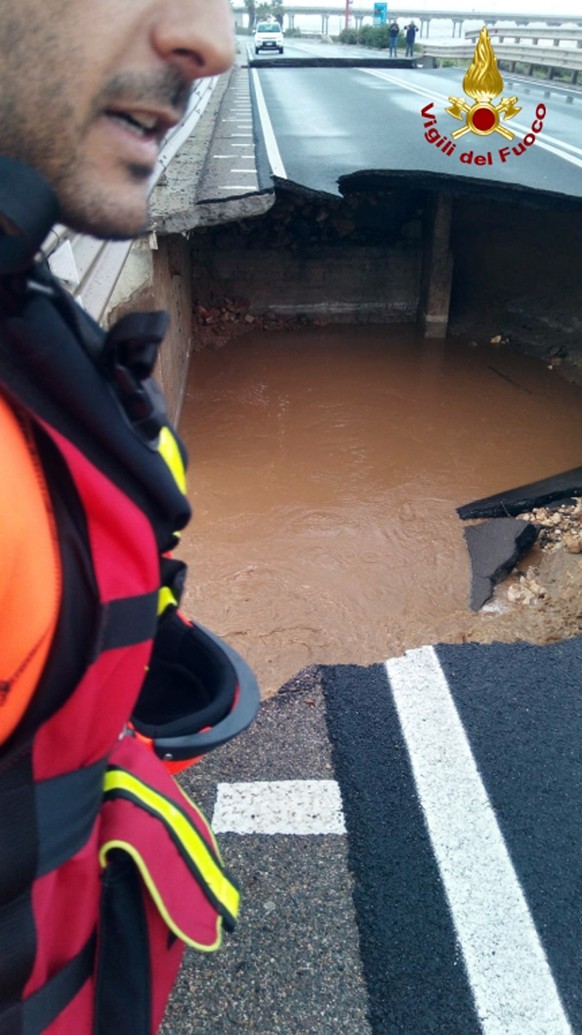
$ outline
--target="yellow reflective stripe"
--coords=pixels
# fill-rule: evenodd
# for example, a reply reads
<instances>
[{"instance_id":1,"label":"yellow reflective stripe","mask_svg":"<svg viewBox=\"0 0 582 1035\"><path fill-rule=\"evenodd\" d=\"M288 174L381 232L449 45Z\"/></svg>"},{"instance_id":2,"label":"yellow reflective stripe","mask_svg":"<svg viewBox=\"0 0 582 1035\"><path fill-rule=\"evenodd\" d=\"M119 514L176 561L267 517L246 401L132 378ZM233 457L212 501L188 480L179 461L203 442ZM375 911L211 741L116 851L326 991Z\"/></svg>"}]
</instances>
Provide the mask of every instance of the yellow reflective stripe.
<instances>
[{"instance_id":1,"label":"yellow reflective stripe","mask_svg":"<svg viewBox=\"0 0 582 1035\"><path fill-rule=\"evenodd\" d=\"M159 617L165 610L169 606L178 606L178 601L171 589L166 586L162 586L159 591L158 596L157 616Z\"/></svg>"},{"instance_id":2,"label":"yellow reflective stripe","mask_svg":"<svg viewBox=\"0 0 582 1035\"><path fill-rule=\"evenodd\" d=\"M191 808L195 811L203 822L207 825L211 840L216 853L222 863L222 860L217 842L211 827L206 822L205 817L195 802L191 799L189 797L184 790L181 785L176 782L176 787Z\"/></svg>"},{"instance_id":3,"label":"yellow reflective stripe","mask_svg":"<svg viewBox=\"0 0 582 1035\"><path fill-rule=\"evenodd\" d=\"M159 433L158 450L171 472L180 491L185 495L186 493L186 476L181 454L175 437L168 426L164 425Z\"/></svg>"},{"instance_id":4,"label":"yellow reflective stripe","mask_svg":"<svg viewBox=\"0 0 582 1035\"><path fill-rule=\"evenodd\" d=\"M216 940L210 945L197 942L180 929L173 918L168 912L151 875L143 858L133 845L120 839L114 839L101 845L99 856L99 860L102 867L107 866L107 854L111 849L119 848L128 853L133 859L140 872L142 878L162 918L170 930L184 943L200 951L211 952L215 951L220 947L222 939L222 920L218 915L216 922Z\"/></svg>"},{"instance_id":5,"label":"yellow reflective stripe","mask_svg":"<svg viewBox=\"0 0 582 1035\"><path fill-rule=\"evenodd\" d=\"M110 769L105 773L104 788L105 794L118 790L125 791L139 800L151 811L158 815L164 823L174 831L185 853L189 856L204 882L217 901L221 903L233 918L237 916L240 896L238 890L228 879L213 856L203 838L176 805L143 782L124 770ZM213 837L213 846L217 845Z\"/></svg>"}]
</instances>

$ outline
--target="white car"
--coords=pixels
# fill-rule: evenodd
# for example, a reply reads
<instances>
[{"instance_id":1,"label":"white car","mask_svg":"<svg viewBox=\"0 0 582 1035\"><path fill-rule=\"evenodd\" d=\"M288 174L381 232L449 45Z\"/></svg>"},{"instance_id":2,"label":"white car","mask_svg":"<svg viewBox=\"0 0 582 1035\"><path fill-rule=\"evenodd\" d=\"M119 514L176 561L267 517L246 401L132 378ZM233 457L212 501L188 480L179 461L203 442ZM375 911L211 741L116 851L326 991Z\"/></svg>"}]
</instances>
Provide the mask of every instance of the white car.
<instances>
[{"instance_id":1,"label":"white car","mask_svg":"<svg viewBox=\"0 0 582 1035\"><path fill-rule=\"evenodd\" d=\"M255 54L257 54L262 50L277 50L281 55L284 49L283 44L283 35L281 25L274 20L269 22L261 22L256 25L254 36L254 42Z\"/></svg>"}]
</instances>

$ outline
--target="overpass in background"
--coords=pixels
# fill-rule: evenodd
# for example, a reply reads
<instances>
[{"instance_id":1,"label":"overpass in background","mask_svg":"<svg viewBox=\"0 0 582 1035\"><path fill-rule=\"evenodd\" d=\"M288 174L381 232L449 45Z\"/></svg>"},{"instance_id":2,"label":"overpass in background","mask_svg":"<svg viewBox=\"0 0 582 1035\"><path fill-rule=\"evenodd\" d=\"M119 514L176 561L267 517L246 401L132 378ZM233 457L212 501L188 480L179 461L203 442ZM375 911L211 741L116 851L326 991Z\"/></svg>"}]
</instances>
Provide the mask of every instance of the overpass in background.
<instances>
[{"instance_id":1,"label":"overpass in background","mask_svg":"<svg viewBox=\"0 0 582 1035\"><path fill-rule=\"evenodd\" d=\"M552 28L569 25L582 29L582 12L579 17L553 14L527 15L521 13L475 12L466 12L439 10L419 12L413 7L398 7L390 10L390 18L415 19L420 25L420 37L429 37L431 21L453 21L453 37L463 37L463 26L466 21L479 21L486 25L498 25L510 23L520 26L527 26L532 23L545 25ZM289 30L294 28L295 16L318 15L322 20L322 35L328 35L329 16L346 16L346 4L331 6L314 5L306 7L285 3L283 7ZM348 0L349 20L359 29L365 19L373 19L373 5L356 7ZM246 6L238 0L232 6L236 25L242 27L248 24L248 12Z\"/></svg>"}]
</instances>

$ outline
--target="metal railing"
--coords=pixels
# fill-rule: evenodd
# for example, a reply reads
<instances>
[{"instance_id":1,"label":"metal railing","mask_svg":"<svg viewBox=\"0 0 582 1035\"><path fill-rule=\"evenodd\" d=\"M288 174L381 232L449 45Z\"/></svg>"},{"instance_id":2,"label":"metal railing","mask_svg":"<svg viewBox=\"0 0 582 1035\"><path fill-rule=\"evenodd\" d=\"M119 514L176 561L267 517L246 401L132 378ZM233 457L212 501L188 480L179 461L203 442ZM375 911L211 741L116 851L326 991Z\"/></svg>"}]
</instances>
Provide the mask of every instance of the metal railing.
<instances>
[{"instance_id":1,"label":"metal railing","mask_svg":"<svg viewBox=\"0 0 582 1035\"><path fill-rule=\"evenodd\" d=\"M506 62L514 66L518 63L533 67L541 67L572 72L574 83L582 67L582 51L577 48L570 48L531 46L520 44L500 44L495 47L495 54L498 62ZM424 56L431 57L442 60L446 59L471 60L474 55L474 44L465 43L454 44L449 43L441 44L424 44L422 51Z\"/></svg>"},{"instance_id":2,"label":"metal railing","mask_svg":"<svg viewBox=\"0 0 582 1035\"><path fill-rule=\"evenodd\" d=\"M53 272L91 315L98 320L102 317L132 245L132 241L104 241L88 236L73 233L63 226L55 226L44 243L43 249ZM173 129L164 140L150 184L150 192L162 175L186 139L191 135L211 96L217 81L217 77L198 80L194 85L186 114L178 126Z\"/></svg>"},{"instance_id":3,"label":"metal railing","mask_svg":"<svg viewBox=\"0 0 582 1035\"><path fill-rule=\"evenodd\" d=\"M561 42L575 41L577 47L582 47L582 29L576 28L536 28L488 26L489 38L498 39L502 42L506 39L511 39L516 44L520 44L522 39L529 40L536 46L539 40L552 40L554 46L560 46ZM465 39L477 40L481 30L467 30L464 35Z\"/></svg>"}]
</instances>

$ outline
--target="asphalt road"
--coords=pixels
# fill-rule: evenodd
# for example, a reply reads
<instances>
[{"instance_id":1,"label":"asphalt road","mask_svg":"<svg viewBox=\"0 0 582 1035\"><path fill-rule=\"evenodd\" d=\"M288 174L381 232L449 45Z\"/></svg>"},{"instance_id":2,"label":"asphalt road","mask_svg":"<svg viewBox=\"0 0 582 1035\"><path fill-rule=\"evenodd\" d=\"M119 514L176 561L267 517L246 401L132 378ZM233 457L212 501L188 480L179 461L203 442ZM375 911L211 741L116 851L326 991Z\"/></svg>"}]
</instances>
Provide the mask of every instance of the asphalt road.
<instances>
[{"instance_id":1,"label":"asphalt road","mask_svg":"<svg viewBox=\"0 0 582 1035\"><path fill-rule=\"evenodd\" d=\"M264 137L271 167L276 175L312 189L338 194L338 177L363 170L421 171L521 186L577 198L582 197L582 90L505 75L503 97L516 97L517 114L499 120L499 129L483 137L468 130L456 140L452 132L466 128L464 112L458 120L446 112L454 96L462 99L466 106L474 102L463 93L464 68L428 69L403 68L312 67L308 62L337 53L357 57L353 49L286 41L284 58L249 55L257 127ZM285 59L305 58L306 67L285 67Z\"/></svg>"},{"instance_id":2,"label":"asphalt road","mask_svg":"<svg viewBox=\"0 0 582 1035\"><path fill-rule=\"evenodd\" d=\"M228 1035L235 1032L274 1035L569 1035L582 1032L582 960L580 956L582 759L580 746L582 638L554 645L428 646L372 667L330 666L304 672L263 705L256 724L236 741L214 753L182 778L187 790L212 819L224 855L243 892L242 920L216 956L188 954L168 1013L163 1035Z\"/></svg>"},{"instance_id":3,"label":"asphalt road","mask_svg":"<svg viewBox=\"0 0 582 1035\"><path fill-rule=\"evenodd\" d=\"M546 647L521 645L432 645L372 667L332 666L303 672L262 707L254 727L182 776L183 785L213 822L225 859L242 888L243 902L239 926L217 955L187 954L162 1035L400 1035L582 1035L582 960L579 947L582 897L582 778L580 681L582 638ZM259 142L258 175L244 69L239 66L221 109L220 145L210 150L205 185L207 199L252 197L267 187ZM313 127L309 145L327 170L353 146L336 128L318 144L326 119L317 113L325 98L314 84L300 88L304 70L264 69L260 79L296 74L294 124ZM397 87L400 126L406 125L411 148L418 146L418 96ZM357 82L386 100L393 87L359 72ZM564 180L575 165L547 152ZM277 142L289 137L289 156L300 147L299 137L278 128ZM309 69L328 77L331 69Z\"/></svg>"}]
</instances>

